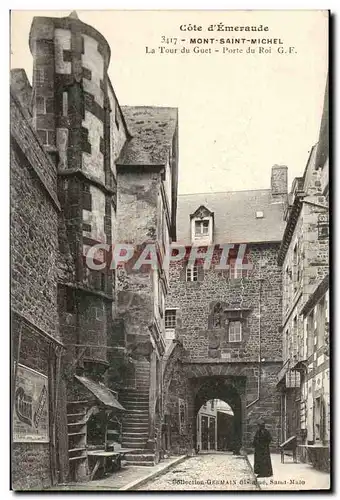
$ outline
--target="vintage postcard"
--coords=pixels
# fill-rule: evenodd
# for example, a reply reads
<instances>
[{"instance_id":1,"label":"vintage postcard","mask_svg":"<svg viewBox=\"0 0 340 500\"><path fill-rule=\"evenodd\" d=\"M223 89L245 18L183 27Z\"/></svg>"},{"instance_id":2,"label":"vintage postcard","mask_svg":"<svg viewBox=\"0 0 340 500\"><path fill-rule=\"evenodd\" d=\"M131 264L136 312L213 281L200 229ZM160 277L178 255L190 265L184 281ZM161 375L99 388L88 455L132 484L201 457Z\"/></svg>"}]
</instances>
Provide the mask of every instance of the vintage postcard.
<instances>
[{"instance_id":1,"label":"vintage postcard","mask_svg":"<svg viewBox=\"0 0 340 500\"><path fill-rule=\"evenodd\" d=\"M328 92L330 11L324 10L119 10L27 11L11 11L10 159L11 215L11 457L13 490L122 491L178 491L329 490L331 427L329 300L329 119Z\"/></svg>"}]
</instances>

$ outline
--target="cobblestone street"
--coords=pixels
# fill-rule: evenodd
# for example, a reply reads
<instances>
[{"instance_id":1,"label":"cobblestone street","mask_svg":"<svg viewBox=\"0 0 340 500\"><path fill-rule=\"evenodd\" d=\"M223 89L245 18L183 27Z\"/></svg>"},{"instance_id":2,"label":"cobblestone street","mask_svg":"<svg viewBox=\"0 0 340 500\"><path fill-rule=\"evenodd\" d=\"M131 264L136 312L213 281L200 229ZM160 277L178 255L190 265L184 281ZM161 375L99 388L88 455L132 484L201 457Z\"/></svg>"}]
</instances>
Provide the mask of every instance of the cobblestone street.
<instances>
[{"instance_id":1,"label":"cobblestone street","mask_svg":"<svg viewBox=\"0 0 340 500\"><path fill-rule=\"evenodd\" d=\"M234 456L230 453L216 452L215 453L203 454L190 458L179 464L163 475L137 489L140 491L144 490L207 490L257 490L256 486L254 476L250 467L246 459L241 456Z\"/></svg>"}]
</instances>

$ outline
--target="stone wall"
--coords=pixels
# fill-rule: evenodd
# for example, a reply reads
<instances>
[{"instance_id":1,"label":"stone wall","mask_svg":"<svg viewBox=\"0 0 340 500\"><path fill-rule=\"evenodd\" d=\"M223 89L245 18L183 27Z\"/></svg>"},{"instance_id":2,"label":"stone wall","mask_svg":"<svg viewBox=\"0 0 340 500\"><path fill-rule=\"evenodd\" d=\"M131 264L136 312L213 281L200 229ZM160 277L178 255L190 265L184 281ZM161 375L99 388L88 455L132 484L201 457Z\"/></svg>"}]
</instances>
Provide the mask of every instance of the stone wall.
<instances>
[{"instance_id":1,"label":"stone wall","mask_svg":"<svg viewBox=\"0 0 340 500\"><path fill-rule=\"evenodd\" d=\"M205 399L217 398L235 406L235 401L240 398L237 409L241 423L241 437L244 448L250 448L259 418L264 418L273 437L272 446L276 450L280 439L280 395L276 388L277 376L282 361L282 343L280 330L282 305L281 300L281 270L277 263L278 245L274 244L247 245L244 263L252 264L253 268L241 278L235 279L230 276L230 271L217 269L221 252L216 245L213 256L212 263L209 269L198 268L198 281L186 281L186 260L172 263L170 267L170 292L166 299L166 308L176 308L176 340L182 344L184 349L182 360L186 367L183 375L179 364L174 373L180 373L181 384L176 384L176 375L170 387L167 404L176 413L176 399L181 394L187 405L188 413L185 433L191 449L195 446L195 425L197 410L197 397L202 398L202 384L209 383ZM230 342L228 334L228 322L235 311L242 311L242 331L243 337L241 342ZM229 263L237 256L237 247L236 254L231 253ZM216 304L221 312L217 314L215 308ZM199 266L203 264L203 259L197 262ZM200 399L199 406L205 402Z\"/></svg>"},{"instance_id":2,"label":"stone wall","mask_svg":"<svg viewBox=\"0 0 340 500\"><path fill-rule=\"evenodd\" d=\"M143 171L127 171L118 174L118 198L117 202L118 234L118 243L132 243L136 245L140 245L149 241L155 241L156 236L157 218L157 203L158 193L160 186L160 176L156 173L150 173Z\"/></svg>"},{"instance_id":3,"label":"stone wall","mask_svg":"<svg viewBox=\"0 0 340 500\"><path fill-rule=\"evenodd\" d=\"M198 282L187 282L185 274L185 261L173 262L170 268L170 292L166 300L166 308L177 308L177 320L176 337L182 342L190 360L224 359L233 362L258 361L259 353L259 339L261 335L261 357L266 360L281 360L281 336L279 332L281 321L281 268L276 264L277 252L277 245L248 245L247 256L253 267L248 277L237 279L230 279L228 270L219 270L215 268L219 261L219 250L215 251L210 269L201 269ZM213 316L214 306L219 302L223 309L243 309L247 311L243 330L243 341L234 343L228 341L228 335L227 326L213 326ZM227 320L223 317L222 322Z\"/></svg>"},{"instance_id":4,"label":"stone wall","mask_svg":"<svg viewBox=\"0 0 340 500\"><path fill-rule=\"evenodd\" d=\"M325 393L326 414L329 413L328 380L328 358L324 355L325 345L318 346L318 341L314 339L315 320L319 317L319 310L315 308L315 318L311 319L309 323L305 322L302 312L304 306L318 285L329 272L328 199L325 179L327 168L315 170L316 149L316 145L312 150L303 178L294 182L292 195L294 204L291 208L290 216L287 222L287 226L291 225L292 229L283 244L284 254L282 271L283 279L283 361L289 369L284 381L283 390L290 392L292 388L296 387L298 392L298 398L286 405L286 411L284 416L286 423L286 435L287 439L291 434L297 434L302 442L312 442L314 433L314 410L315 398ZM289 370L299 361L305 360L309 371L304 380L299 372ZM304 195L301 200L301 189L299 185L303 179ZM319 324L320 333L326 327Z\"/></svg>"},{"instance_id":5,"label":"stone wall","mask_svg":"<svg viewBox=\"0 0 340 500\"><path fill-rule=\"evenodd\" d=\"M50 390L53 377L51 373L55 365L53 341L59 339L59 327L57 309L58 250L58 215L60 210L56 195L56 171L55 166L44 152L15 97L11 101L11 281L11 307L14 311L11 328L13 355L14 360L48 377L49 388L50 422L53 417L55 394ZM50 443L15 442L12 447L12 485L13 489L40 488L51 485L52 479Z\"/></svg>"}]
</instances>

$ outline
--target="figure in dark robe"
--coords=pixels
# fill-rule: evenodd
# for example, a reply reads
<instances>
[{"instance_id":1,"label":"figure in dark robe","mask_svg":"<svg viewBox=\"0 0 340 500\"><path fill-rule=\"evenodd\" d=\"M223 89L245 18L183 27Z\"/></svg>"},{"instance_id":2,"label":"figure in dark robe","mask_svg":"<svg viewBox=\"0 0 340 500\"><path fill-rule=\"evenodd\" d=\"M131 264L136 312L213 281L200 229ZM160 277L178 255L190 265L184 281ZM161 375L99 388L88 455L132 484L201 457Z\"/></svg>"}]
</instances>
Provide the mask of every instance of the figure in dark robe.
<instances>
[{"instance_id":1,"label":"figure in dark robe","mask_svg":"<svg viewBox=\"0 0 340 500\"><path fill-rule=\"evenodd\" d=\"M269 445L272 439L271 435L265 427L265 424L262 420L259 424L258 429L254 437L253 445L255 450L254 461L254 473L259 477L271 477L273 473L271 461Z\"/></svg>"}]
</instances>

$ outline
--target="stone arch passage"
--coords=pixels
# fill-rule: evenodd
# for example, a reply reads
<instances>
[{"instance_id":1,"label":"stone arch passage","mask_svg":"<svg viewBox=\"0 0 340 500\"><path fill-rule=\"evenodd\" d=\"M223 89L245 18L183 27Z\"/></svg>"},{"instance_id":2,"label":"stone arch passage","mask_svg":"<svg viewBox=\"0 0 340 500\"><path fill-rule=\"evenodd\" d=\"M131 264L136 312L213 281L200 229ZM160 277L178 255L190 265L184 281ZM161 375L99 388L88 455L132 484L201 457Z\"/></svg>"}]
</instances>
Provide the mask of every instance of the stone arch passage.
<instances>
[{"instance_id":1,"label":"stone arch passage","mask_svg":"<svg viewBox=\"0 0 340 500\"><path fill-rule=\"evenodd\" d=\"M241 395L232 383L224 377L211 376L213 377L202 377L196 394L194 404L193 427L193 435L192 437L196 449L197 446L197 435L196 420L197 414L203 404L212 399L219 399L224 401L229 404L232 409L234 414L233 437L233 451L238 454L242 445L242 428L243 416Z\"/></svg>"}]
</instances>

